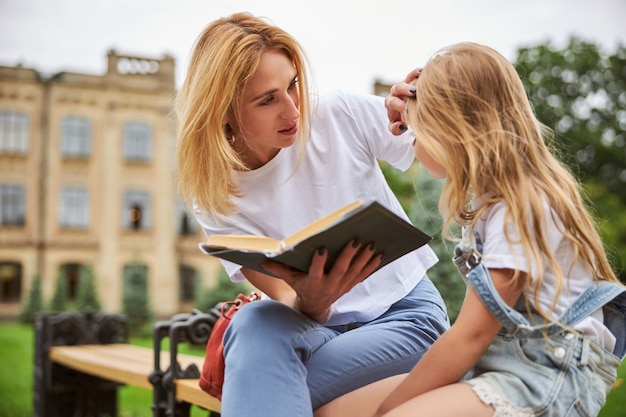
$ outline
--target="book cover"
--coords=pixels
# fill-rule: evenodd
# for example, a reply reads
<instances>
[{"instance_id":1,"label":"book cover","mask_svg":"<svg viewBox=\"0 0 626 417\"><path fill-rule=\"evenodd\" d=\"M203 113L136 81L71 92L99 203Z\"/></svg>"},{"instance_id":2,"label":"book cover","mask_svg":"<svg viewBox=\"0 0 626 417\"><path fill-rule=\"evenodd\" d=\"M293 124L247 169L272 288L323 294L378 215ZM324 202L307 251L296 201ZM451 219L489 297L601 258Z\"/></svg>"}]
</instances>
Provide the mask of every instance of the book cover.
<instances>
[{"instance_id":1,"label":"book cover","mask_svg":"<svg viewBox=\"0 0 626 417\"><path fill-rule=\"evenodd\" d=\"M293 234L281 240L258 236L224 235L212 235L198 246L204 253L230 261L266 274L272 275L259 265L266 260L278 261L304 272L308 271L312 256L318 248L324 247L329 251L325 269L328 272L343 249L351 240L356 239L363 244L374 243L377 253L383 254L379 268L400 257L428 243L432 238L376 201L365 204L360 199L335 211L310 224Z\"/></svg>"}]
</instances>

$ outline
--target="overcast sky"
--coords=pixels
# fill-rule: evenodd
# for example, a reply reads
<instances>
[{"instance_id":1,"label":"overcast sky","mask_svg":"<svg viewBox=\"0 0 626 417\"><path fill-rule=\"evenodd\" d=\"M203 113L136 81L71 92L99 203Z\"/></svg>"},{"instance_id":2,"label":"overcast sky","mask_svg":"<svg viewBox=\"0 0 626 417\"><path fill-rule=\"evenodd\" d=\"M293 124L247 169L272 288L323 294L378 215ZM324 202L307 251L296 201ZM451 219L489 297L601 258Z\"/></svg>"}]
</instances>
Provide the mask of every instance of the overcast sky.
<instances>
[{"instance_id":1,"label":"overcast sky","mask_svg":"<svg viewBox=\"0 0 626 417\"><path fill-rule=\"evenodd\" d=\"M572 34L599 44L606 52L614 52L619 42L626 45L626 0L527 0L523 1L477 0L234 0L0 0L0 65L22 65L47 73L63 71L103 74L106 70L106 52L114 48L118 53L154 58L168 54L176 58L177 86L181 83L191 48L198 35L211 20L238 11L248 11L268 18L294 35L303 46L311 62L316 89L321 93L336 89L370 93L375 78L389 83L401 79L413 67L420 66L440 47L461 41L473 41L490 45L514 61L518 47L535 45L549 41L561 48Z\"/></svg>"}]
</instances>

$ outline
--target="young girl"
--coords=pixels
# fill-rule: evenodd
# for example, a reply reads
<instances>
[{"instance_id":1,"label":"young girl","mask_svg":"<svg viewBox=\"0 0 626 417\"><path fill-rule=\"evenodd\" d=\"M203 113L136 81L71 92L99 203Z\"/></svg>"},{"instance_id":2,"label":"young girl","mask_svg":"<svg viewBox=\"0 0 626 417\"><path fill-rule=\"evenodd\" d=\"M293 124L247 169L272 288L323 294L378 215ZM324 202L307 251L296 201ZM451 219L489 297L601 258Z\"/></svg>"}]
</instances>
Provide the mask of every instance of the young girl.
<instances>
[{"instance_id":1,"label":"young girl","mask_svg":"<svg viewBox=\"0 0 626 417\"><path fill-rule=\"evenodd\" d=\"M575 179L553 156L546 145L547 133L536 119L515 68L493 49L472 43L462 43L440 50L412 82L416 95L407 99L405 119L415 136L415 155L433 177L446 179L440 200L445 236L451 237L450 226L455 223L463 226L463 237L455 249L454 261L468 284L468 293L454 325L438 339L408 375L388 379L349 394L320 409L316 416L486 416L597 416L616 377L616 370L625 354L626 293L610 267L599 236L586 210Z\"/></svg>"},{"instance_id":2,"label":"young girl","mask_svg":"<svg viewBox=\"0 0 626 417\"><path fill-rule=\"evenodd\" d=\"M394 136L388 131L386 110L381 97L336 93L314 100L309 95L304 55L297 41L282 29L249 14L239 13L211 22L197 39L176 105L179 127L177 142L177 165L181 194L195 207L196 217L206 233L265 235L280 238L357 199L377 201L409 220L385 180L377 160L383 160L400 169L408 170L414 159L411 135ZM313 415L313 409L343 394L380 379L407 372L448 326L444 302L425 273L437 260L432 249L424 246L372 273L380 261L375 248L366 242L349 243L328 275L322 270L327 255L322 247L313 258L308 273L298 272L276 263L265 266L276 278L224 261L225 269L233 280L247 280L266 295L263 300L244 305L231 322L223 339L226 363L221 412L224 417L305 417Z\"/></svg>"}]
</instances>

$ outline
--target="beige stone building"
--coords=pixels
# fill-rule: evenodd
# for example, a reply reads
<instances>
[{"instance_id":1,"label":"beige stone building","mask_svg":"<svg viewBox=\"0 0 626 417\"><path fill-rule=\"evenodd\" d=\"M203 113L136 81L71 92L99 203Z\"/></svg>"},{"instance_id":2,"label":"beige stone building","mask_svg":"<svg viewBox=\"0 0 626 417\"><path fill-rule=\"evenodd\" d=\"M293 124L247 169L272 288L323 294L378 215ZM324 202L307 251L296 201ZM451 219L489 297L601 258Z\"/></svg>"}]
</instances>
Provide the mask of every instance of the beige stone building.
<instances>
[{"instance_id":1,"label":"beige stone building","mask_svg":"<svg viewBox=\"0 0 626 417\"><path fill-rule=\"evenodd\" d=\"M80 269L84 266L91 266L103 310L121 312L125 275L131 265L139 265L146 275L151 304L156 316L165 317L191 308L194 293L202 286L211 286L221 266L216 260L200 253L196 246L203 236L176 198L174 176L175 122L172 115L172 100L175 88L174 59L168 56L157 59L119 55L110 50L106 74L98 75L63 72L45 77L35 69L19 67L0 67L0 316L15 316L28 296L34 277L40 276L43 300L50 303L58 279L66 279L71 297L76 297Z\"/></svg>"}]
</instances>

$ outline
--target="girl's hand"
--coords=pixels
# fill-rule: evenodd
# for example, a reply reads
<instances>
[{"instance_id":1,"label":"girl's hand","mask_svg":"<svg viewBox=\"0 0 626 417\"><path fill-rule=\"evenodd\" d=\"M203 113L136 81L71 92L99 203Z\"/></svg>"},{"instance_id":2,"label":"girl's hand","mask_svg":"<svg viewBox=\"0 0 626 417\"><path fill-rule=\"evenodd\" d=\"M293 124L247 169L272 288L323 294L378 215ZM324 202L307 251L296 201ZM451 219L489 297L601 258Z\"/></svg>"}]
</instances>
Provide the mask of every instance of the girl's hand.
<instances>
[{"instance_id":1,"label":"girl's hand","mask_svg":"<svg viewBox=\"0 0 626 417\"><path fill-rule=\"evenodd\" d=\"M389 121L388 129L395 135L399 135L403 133L407 130L407 126L404 120L404 113L407 97L412 97L415 93L415 87L409 83L418 78L421 72L422 68L416 68L409 73L403 81L396 84L391 87L390 92L385 99L385 104Z\"/></svg>"},{"instance_id":2,"label":"girl's hand","mask_svg":"<svg viewBox=\"0 0 626 417\"><path fill-rule=\"evenodd\" d=\"M318 249L313 257L308 273L295 270L281 263L273 261L267 261L262 264L263 268L285 281L296 293L294 307L314 320L323 323L329 319L332 313L332 306L337 300L370 275L380 264L382 254L375 255L375 247L371 244L363 245L357 242L353 241L346 245L337 260L328 274L324 274L324 266L328 255L326 249L322 248Z\"/></svg>"}]
</instances>

